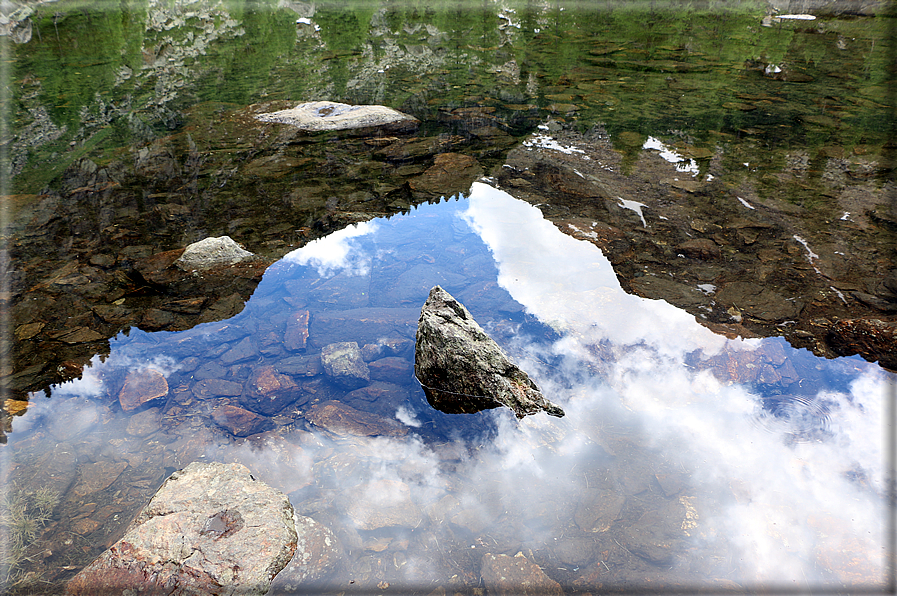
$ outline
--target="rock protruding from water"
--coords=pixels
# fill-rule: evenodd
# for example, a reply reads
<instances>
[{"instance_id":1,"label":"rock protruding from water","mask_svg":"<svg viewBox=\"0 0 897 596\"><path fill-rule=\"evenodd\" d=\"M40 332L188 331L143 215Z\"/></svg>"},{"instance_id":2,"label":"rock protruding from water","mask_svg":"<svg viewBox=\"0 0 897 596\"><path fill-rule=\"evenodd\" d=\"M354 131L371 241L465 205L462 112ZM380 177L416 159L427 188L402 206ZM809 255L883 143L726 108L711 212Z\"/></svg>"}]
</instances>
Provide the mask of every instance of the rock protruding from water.
<instances>
[{"instance_id":1,"label":"rock protruding from water","mask_svg":"<svg viewBox=\"0 0 897 596\"><path fill-rule=\"evenodd\" d=\"M546 399L527 373L511 362L495 341L486 334L467 309L440 286L436 286L431 291L421 311L416 338L415 373L424 390L429 402L434 408L447 413L471 413L504 405L512 409L518 418L544 411L553 416L564 416L563 410Z\"/></svg>"},{"instance_id":2,"label":"rock protruding from water","mask_svg":"<svg viewBox=\"0 0 897 596\"><path fill-rule=\"evenodd\" d=\"M253 257L254 254L241 248L229 235L219 237L210 237L188 245L176 263L179 268L186 270L206 269L217 266L235 264Z\"/></svg>"},{"instance_id":3,"label":"rock protruding from water","mask_svg":"<svg viewBox=\"0 0 897 596\"><path fill-rule=\"evenodd\" d=\"M71 580L65 590L68 596L122 593L200 595L261 595L267 592L273 579L291 560L298 547L293 508L283 493L255 479L246 467L239 464L207 463L194 462L182 470L172 474L131 524L123 537Z\"/></svg>"},{"instance_id":4,"label":"rock protruding from water","mask_svg":"<svg viewBox=\"0 0 897 596\"><path fill-rule=\"evenodd\" d=\"M325 101L314 101L300 104L290 109L261 114L255 117L260 121L293 125L303 130L315 132L378 127L396 129L417 128L419 121L413 117L388 107L377 105L354 105Z\"/></svg>"}]
</instances>

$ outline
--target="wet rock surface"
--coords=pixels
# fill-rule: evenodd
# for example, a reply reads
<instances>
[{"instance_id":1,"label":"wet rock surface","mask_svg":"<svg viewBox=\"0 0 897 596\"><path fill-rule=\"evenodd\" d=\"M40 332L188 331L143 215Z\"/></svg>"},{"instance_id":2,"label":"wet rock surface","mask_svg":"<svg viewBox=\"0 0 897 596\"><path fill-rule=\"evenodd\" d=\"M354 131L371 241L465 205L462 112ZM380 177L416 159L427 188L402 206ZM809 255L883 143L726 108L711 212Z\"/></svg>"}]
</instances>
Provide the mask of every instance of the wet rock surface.
<instances>
[{"instance_id":1,"label":"wet rock surface","mask_svg":"<svg viewBox=\"0 0 897 596\"><path fill-rule=\"evenodd\" d=\"M206 594L265 594L274 576L287 565L296 551L297 541L293 509L286 496L255 479L244 466L238 464L194 463L170 477L132 523L125 536L68 583L65 593L73 595L132 590L149 593Z\"/></svg>"},{"instance_id":2,"label":"wet rock surface","mask_svg":"<svg viewBox=\"0 0 897 596\"><path fill-rule=\"evenodd\" d=\"M434 286L422 308L416 337L415 358L415 374L433 407L447 413L470 413L503 406L509 407L518 418L544 411L553 416L564 416L563 410L546 399L528 375L509 360L501 349L476 322L468 310L440 286Z\"/></svg>"}]
</instances>

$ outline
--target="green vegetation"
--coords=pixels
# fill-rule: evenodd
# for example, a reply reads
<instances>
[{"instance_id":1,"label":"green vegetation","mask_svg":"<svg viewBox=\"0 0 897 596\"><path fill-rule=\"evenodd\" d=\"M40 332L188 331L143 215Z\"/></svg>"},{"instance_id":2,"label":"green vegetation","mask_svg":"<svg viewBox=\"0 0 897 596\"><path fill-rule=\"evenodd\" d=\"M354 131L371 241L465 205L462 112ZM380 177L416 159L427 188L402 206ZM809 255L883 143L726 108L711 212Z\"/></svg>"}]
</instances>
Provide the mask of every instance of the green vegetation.
<instances>
[{"instance_id":1,"label":"green vegetation","mask_svg":"<svg viewBox=\"0 0 897 596\"><path fill-rule=\"evenodd\" d=\"M881 147L886 141L893 114L887 92L890 18L823 19L762 26L763 2L613 3L534 3L521 0L502 4L449 1L316 2L311 26L296 24L298 12L270 1L149 5L144 1L110 4L65 0L36 9L33 40L15 48L13 90L15 115L13 128L33 137L18 139L11 151L14 163L24 163L13 180L14 192L35 193L56 178L75 158L112 152L170 134L185 124L184 110L206 100L242 105L272 99L341 101L385 104L415 112L428 130L441 109L480 105L493 106L510 123L521 105L537 105L544 115L576 120L584 130L599 123L617 139L621 133L685 135L690 144L711 148L725 137L732 143L746 134L763 136L767 150L833 145ZM54 138L33 131L37 107L45 110L61 134Z\"/></svg>"},{"instance_id":2,"label":"green vegetation","mask_svg":"<svg viewBox=\"0 0 897 596\"><path fill-rule=\"evenodd\" d=\"M0 569L0 585L10 589L25 580L22 565L27 559L28 549L37 538L42 528L51 518L52 511L59 502L59 493L50 488L44 487L31 491L22 490L14 486L8 486L5 490L0 502Z\"/></svg>"}]
</instances>

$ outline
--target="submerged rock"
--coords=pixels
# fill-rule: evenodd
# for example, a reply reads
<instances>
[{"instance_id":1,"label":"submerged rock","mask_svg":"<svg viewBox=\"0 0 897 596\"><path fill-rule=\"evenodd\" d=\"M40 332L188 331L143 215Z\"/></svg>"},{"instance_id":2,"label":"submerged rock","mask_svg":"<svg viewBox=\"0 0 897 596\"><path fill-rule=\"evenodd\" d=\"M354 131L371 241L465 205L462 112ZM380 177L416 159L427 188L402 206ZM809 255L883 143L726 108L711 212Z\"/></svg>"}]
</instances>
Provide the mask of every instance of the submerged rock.
<instances>
[{"instance_id":1,"label":"submerged rock","mask_svg":"<svg viewBox=\"0 0 897 596\"><path fill-rule=\"evenodd\" d=\"M148 368L129 372L119 395L119 401L123 411L130 412L150 401L167 396L169 389L168 384L163 374L155 369Z\"/></svg>"},{"instance_id":2,"label":"submerged rock","mask_svg":"<svg viewBox=\"0 0 897 596\"><path fill-rule=\"evenodd\" d=\"M293 508L284 494L257 480L241 464L205 463L195 462L171 476L132 523L122 538L71 580L66 589L67 595L126 593L201 595L223 594L260 595L266 593L274 576L288 564L298 547Z\"/></svg>"},{"instance_id":3,"label":"submerged rock","mask_svg":"<svg viewBox=\"0 0 897 596\"><path fill-rule=\"evenodd\" d=\"M342 556L342 547L330 528L310 518L295 514L294 519L298 542L296 553L285 569L278 574L272 583L268 595L272 596L295 593L309 589L309 585L319 581L331 574Z\"/></svg>"},{"instance_id":4,"label":"submerged rock","mask_svg":"<svg viewBox=\"0 0 897 596\"><path fill-rule=\"evenodd\" d=\"M504 405L512 409L518 418L543 411L553 416L564 416L563 410L546 399L527 373L511 362L498 345L484 332L464 306L439 286L434 286L422 309L418 326L415 359L415 373L432 407L447 413L471 413Z\"/></svg>"},{"instance_id":5,"label":"submerged rock","mask_svg":"<svg viewBox=\"0 0 897 596\"><path fill-rule=\"evenodd\" d=\"M510 595L524 593L540 594L561 596L563 592L561 585L546 575L538 565L532 562L520 552L513 557L505 554L486 553L482 561L481 575L489 594Z\"/></svg>"},{"instance_id":6,"label":"submerged rock","mask_svg":"<svg viewBox=\"0 0 897 596\"><path fill-rule=\"evenodd\" d=\"M368 366L363 360L359 346L356 342L338 342L322 347L321 358L325 374L336 383L346 388L353 389L366 385L370 379L370 372Z\"/></svg>"},{"instance_id":7,"label":"submerged rock","mask_svg":"<svg viewBox=\"0 0 897 596\"><path fill-rule=\"evenodd\" d=\"M293 125L305 131L327 131L377 127L402 128L417 128L418 119L388 107L377 105L354 105L325 101L301 103L290 109L261 114L255 117L260 121Z\"/></svg>"}]
</instances>

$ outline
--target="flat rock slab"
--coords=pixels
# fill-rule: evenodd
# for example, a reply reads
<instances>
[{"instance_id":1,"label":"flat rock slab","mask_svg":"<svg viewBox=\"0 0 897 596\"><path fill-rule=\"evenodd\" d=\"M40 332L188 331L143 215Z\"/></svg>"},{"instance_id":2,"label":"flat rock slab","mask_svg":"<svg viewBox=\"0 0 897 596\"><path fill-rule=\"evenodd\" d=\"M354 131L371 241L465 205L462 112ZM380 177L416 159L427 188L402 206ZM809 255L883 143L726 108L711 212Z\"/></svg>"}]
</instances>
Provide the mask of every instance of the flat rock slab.
<instances>
[{"instance_id":1,"label":"flat rock slab","mask_svg":"<svg viewBox=\"0 0 897 596\"><path fill-rule=\"evenodd\" d=\"M403 436L409 432L407 428L395 421L386 419L351 407L335 400L332 400L310 406L304 414L307 420L316 426L340 436Z\"/></svg>"},{"instance_id":2,"label":"flat rock slab","mask_svg":"<svg viewBox=\"0 0 897 596\"><path fill-rule=\"evenodd\" d=\"M290 109L261 114L256 117L259 121L292 125L307 131L328 131L391 126L398 124L416 127L419 121L413 117L388 107L377 105L354 105L325 101L301 103Z\"/></svg>"},{"instance_id":3,"label":"flat rock slab","mask_svg":"<svg viewBox=\"0 0 897 596\"><path fill-rule=\"evenodd\" d=\"M471 413L504 405L512 409L518 418L544 411L553 416L564 416L563 410L547 400L529 376L509 359L495 342L480 327L466 308L441 287L437 286L432 289L422 309L418 325L415 358L415 373L424 390L429 402L434 408L447 413Z\"/></svg>"},{"instance_id":4,"label":"flat rock slab","mask_svg":"<svg viewBox=\"0 0 897 596\"><path fill-rule=\"evenodd\" d=\"M162 373L154 369L143 369L129 372L119 395L119 403L124 411L129 412L136 409L146 403L167 396L169 389L167 381Z\"/></svg>"},{"instance_id":5,"label":"flat rock slab","mask_svg":"<svg viewBox=\"0 0 897 596\"><path fill-rule=\"evenodd\" d=\"M410 528L416 527L421 523L423 514L412 498L410 487L405 483L397 480L387 479L382 479L361 485L354 490L353 499L347 510L348 516L359 530L371 531L382 528L396 526Z\"/></svg>"},{"instance_id":6,"label":"flat rock slab","mask_svg":"<svg viewBox=\"0 0 897 596\"><path fill-rule=\"evenodd\" d=\"M297 542L293 508L284 494L253 478L248 469L239 464L207 463L195 462L168 478L150 502L138 515L121 539L72 579L67 586L66 593L71 596L122 593L161 595L261 595L266 593L274 576L286 566L295 554Z\"/></svg>"},{"instance_id":7,"label":"flat rock slab","mask_svg":"<svg viewBox=\"0 0 897 596\"><path fill-rule=\"evenodd\" d=\"M278 574L272 583L268 595L273 596L308 592L311 585L319 582L329 576L337 566L342 555L342 549L337 538L330 529L311 518L295 514L294 521L298 538L298 545L295 555L286 568Z\"/></svg>"}]
</instances>

